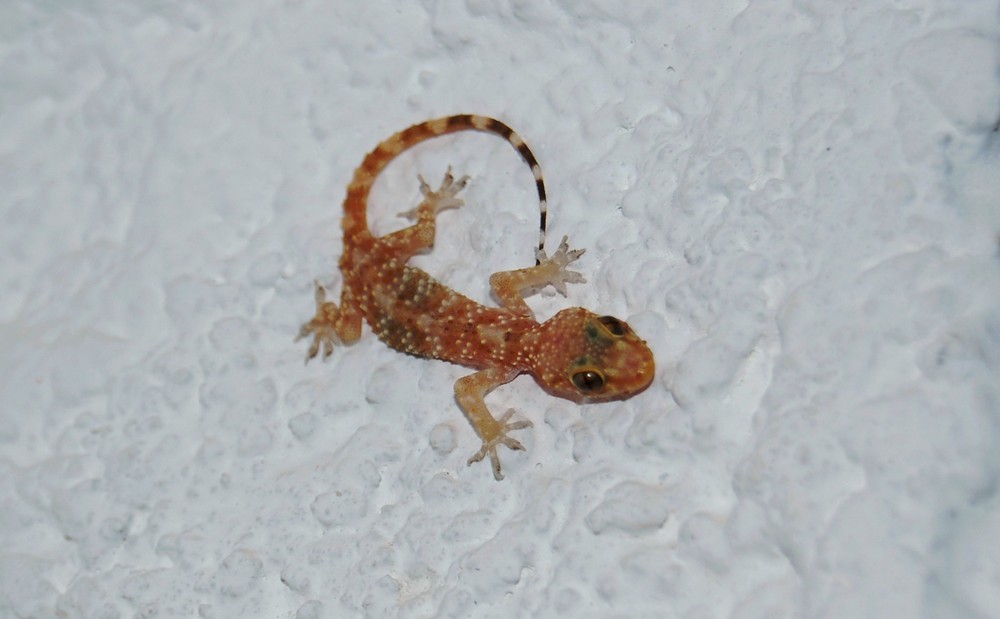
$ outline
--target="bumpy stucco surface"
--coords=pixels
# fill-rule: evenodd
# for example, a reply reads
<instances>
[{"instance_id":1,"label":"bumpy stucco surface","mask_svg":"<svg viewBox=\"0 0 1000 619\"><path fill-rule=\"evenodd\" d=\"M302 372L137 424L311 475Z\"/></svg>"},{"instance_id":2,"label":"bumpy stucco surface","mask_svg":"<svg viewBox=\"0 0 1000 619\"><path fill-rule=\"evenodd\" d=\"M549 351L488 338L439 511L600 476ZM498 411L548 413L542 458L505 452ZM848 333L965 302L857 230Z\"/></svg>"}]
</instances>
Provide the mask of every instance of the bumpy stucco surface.
<instances>
[{"instance_id":1,"label":"bumpy stucco surface","mask_svg":"<svg viewBox=\"0 0 1000 619\"><path fill-rule=\"evenodd\" d=\"M92 1L0 5L0 617L426 617L816 618L1000 617L1000 451L1000 207L1000 3L962 0L784 1L345 2L249 0L227 3ZM547 293L531 302L542 317L572 303L620 316L651 342L659 364L650 390L627 402L582 407L549 397L523 377L487 399L497 414L512 406L535 426L517 433L528 451L502 453L508 479L497 484L486 465L464 466L479 444L452 399L452 384L468 369L402 356L368 335L323 363L302 364L306 344L292 339L312 311L312 280L338 285L339 203L353 168L380 139L413 122L458 111L494 115L516 127L539 156L550 190L550 242L568 233L588 280L565 299ZM530 264L537 214L530 175L507 144L491 136L464 134L431 142L396 161L375 189L370 218L379 233L404 225L395 215L416 203L418 172L435 180L449 164L473 177L464 209L442 214L436 250L416 261L451 286L487 303L489 273Z\"/></svg>"}]
</instances>

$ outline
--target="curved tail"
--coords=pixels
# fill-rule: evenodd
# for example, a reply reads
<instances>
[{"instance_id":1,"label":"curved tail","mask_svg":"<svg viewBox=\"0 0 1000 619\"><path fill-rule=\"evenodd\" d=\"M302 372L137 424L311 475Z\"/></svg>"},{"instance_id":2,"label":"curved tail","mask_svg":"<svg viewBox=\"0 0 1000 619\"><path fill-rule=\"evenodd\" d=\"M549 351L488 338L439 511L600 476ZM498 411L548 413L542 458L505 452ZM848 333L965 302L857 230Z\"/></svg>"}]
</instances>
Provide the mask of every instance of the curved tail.
<instances>
[{"instance_id":1,"label":"curved tail","mask_svg":"<svg viewBox=\"0 0 1000 619\"><path fill-rule=\"evenodd\" d=\"M527 145L509 126L498 120L484 116L463 114L444 117L420 123L398 132L382 142L368 155L356 170L348 189L344 204L343 229L346 236L363 233L369 233L366 218L367 199L376 177L395 157L412 147L434 137L466 130L475 130L494 134L503 137L514 147L529 166L534 177L540 203L540 223L539 250L543 249L547 215L546 193L540 167L535 157Z\"/></svg>"}]
</instances>

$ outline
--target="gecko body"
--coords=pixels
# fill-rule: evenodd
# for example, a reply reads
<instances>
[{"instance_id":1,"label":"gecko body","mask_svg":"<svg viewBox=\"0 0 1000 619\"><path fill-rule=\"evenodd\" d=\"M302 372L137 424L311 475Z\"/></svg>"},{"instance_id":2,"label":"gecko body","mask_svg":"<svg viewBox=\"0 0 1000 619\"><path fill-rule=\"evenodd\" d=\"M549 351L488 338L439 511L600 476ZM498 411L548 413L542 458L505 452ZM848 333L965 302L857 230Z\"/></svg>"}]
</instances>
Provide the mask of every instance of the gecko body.
<instances>
[{"instance_id":1,"label":"gecko body","mask_svg":"<svg viewBox=\"0 0 1000 619\"><path fill-rule=\"evenodd\" d=\"M479 370L456 381L455 398L482 441L482 448L468 460L470 464L489 456L496 480L503 477L497 451L499 444L512 449L524 449L508 432L531 426L529 421L510 421L511 409L497 420L484 403L485 394L527 372L549 393L581 403L625 399L645 389L651 382L655 366L651 351L626 323L611 316L600 316L582 308L568 308L540 324L524 300L524 295L550 284L565 296L567 284L585 282L581 275L565 267L584 253L580 250L570 251L565 237L551 258L543 250L547 198L538 163L524 141L504 123L484 116L458 115L427 121L400 131L378 145L355 171L344 202L343 251L339 265L343 279L340 304L326 300L326 290L316 283L316 315L302 327L299 337L314 336L306 360L323 351L324 357L331 355L336 340L346 345L360 338L362 322L367 322L380 340L394 349L421 357L440 359ZM441 284L424 271L406 264L411 256L434 246L438 212L463 205L457 195L467 184L468 177L455 179L449 170L436 191L420 178L422 202L404 215L416 220L413 226L376 238L367 227L367 198L376 177L398 154L430 138L464 130L484 131L504 137L531 166L541 203L540 242L534 267L492 274L489 284L501 307L486 307Z\"/></svg>"}]
</instances>

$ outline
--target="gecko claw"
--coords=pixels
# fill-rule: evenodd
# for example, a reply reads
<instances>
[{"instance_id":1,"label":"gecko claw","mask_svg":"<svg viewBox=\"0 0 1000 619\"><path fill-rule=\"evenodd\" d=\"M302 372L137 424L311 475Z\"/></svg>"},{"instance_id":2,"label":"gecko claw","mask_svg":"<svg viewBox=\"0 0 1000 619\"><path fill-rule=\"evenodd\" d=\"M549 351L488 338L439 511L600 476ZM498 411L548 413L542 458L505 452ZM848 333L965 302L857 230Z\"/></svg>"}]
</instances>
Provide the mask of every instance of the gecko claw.
<instances>
[{"instance_id":1,"label":"gecko claw","mask_svg":"<svg viewBox=\"0 0 1000 619\"><path fill-rule=\"evenodd\" d=\"M311 359L315 358L322 347L324 361L332 355L334 347L335 330L333 325L327 317L324 308L328 303L326 299L326 290L318 280L314 280L315 290L316 315L308 322L303 324L295 340L296 342L311 335L313 339L307 351L304 363L308 364Z\"/></svg>"},{"instance_id":2,"label":"gecko claw","mask_svg":"<svg viewBox=\"0 0 1000 619\"><path fill-rule=\"evenodd\" d=\"M456 180L449 165L438 191L433 190L422 175L418 175L421 193L424 197L424 201L416 208L400 213L400 216L412 219L417 219L423 209L430 208L434 215L444 210L463 206L464 201L456 195L466 187L470 179L466 174Z\"/></svg>"},{"instance_id":3,"label":"gecko claw","mask_svg":"<svg viewBox=\"0 0 1000 619\"><path fill-rule=\"evenodd\" d=\"M569 250L568 241L568 236L564 236L556 251L549 258L542 249L536 249L536 259L539 267L549 269L549 278L546 283L551 285L564 297L568 295L567 284L586 283L585 277L579 272L569 270L565 268L585 253L584 249L574 250Z\"/></svg>"},{"instance_id":4,"label":"gecko claw","mask_svg":"<svg viewBox=\"0 0 1000 619\"><path fill-rule=\"evenodd\" d=\"M483 460L487 455L489 457L494 477L497 481L504 479L497 451L497 447L501 444L513 450L525 450L524 446L517 440L508 436L506 432L531 427L532 423L527 420L523 420L507 423L514 413L514 409L509 409L497 422L496 434L488 439L484 438L482 447L468 460L467 465L470 466L474 463Z\"/></svg>"}]
</instances>

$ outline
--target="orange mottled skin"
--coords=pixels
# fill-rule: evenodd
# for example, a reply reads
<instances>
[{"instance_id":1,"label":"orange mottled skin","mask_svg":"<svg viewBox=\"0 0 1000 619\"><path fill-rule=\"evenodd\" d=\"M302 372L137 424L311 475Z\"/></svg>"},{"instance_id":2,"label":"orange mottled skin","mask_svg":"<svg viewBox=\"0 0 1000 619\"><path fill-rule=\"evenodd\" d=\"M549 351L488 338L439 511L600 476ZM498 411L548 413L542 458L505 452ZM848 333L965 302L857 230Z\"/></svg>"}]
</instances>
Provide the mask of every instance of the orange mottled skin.
<instances>
[{"instance_id":1,"label":"orange mottled skin","mask_svg":"<svg viewBox=\"0 0 1000 619\"><path fill-rule=\"evenodd\" d=\"M496 448L501 444L516 450L524 447L507 432L531 426L529 421L510 421L513 409L497 419L488 411L483 398L490 391L527 372L549 393L581 403L625 399L645 389L653 379L654 361L649 347L623 321L579 308L565 309L540 324L522 297L549 284L565 296L567 283L585 282L580 274L565 268L584 252L568 249L566 237L551 258L539 248L537 266L492 275L489 283L502 307L486 307L441 284L425 272L406 264L411 256L434 246L436 213L463 205L457 194L467 184L467 177L456 180L449 171L436 191L420 178L423 201L405 215L417 221L413 226L378 238L372 235L366 223L367 198L375 178L395 156L418 143L443 134L466 130L486 131L505 137L531 165L543 204L542 226L544 222L545 195L540 170L526 144L508 127L496 119L462 114L417 124L390 137L375 148L356 171L344 201L343 252L339 265L344 282L339 305L326 300L325 288L316 283L316 315L301 328L300 337L313 336L307 360L323 349L325 358L331 354L335 340L348 344L360 338L362 321L366 321L381 340L394 349L422 357L441 359L480 370L455 382L456 400L482 440L482 448L470 458L469 465L489 455L496 480L503 478Z\"/></svg>"}]
</instances>

